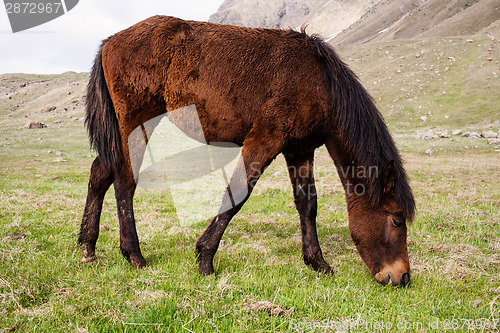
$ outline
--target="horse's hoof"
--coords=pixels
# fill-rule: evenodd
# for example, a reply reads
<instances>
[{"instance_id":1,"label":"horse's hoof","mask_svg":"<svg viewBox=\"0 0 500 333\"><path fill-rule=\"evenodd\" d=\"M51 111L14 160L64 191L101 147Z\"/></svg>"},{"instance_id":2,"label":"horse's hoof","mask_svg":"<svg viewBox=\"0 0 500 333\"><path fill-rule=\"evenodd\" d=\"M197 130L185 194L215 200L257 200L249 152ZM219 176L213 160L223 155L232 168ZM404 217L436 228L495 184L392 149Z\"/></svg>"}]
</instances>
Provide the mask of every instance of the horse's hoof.
<instances>
[{"instance_id":1,"label":"horse's hoof","mask_svg":"<svg viewBox=\"0 0 500 333\"><path fill-rule=\"evenodd\" d=\"M332 268L329 266L327 267L326 268L322 270L318 270L322 273L326 275L332 275L334 274Z\"/></svg>"},{"instance_id":2,"label":"horse's hoof","mask_svg":"<svg viewBox=\"0 0 500 333\"><path fill-rule=\"evenodd\" d=\"M214 271L212 263L205 263L201 262L199 266L198 271L201 275L205 276L209 276L215 273L214 272Z\"/></svg>"},{"instance_id":3,"label":"horse's hoof","mask_svg":"<svg viewBox=\"0 0 500 333\"><path fill-rule=\"evenodd\" d=\"M95 251L88 245L84 245L82 244L80 248L82 255L81 263L84 264L90 263L96 261L97 261L97 256L96 258Z\"/></svg>"},{"instance_id":4,"label":"horse's hoof","mask_svg":"<svg viewBox=\"0 0 500 333\"><path fill-rule=\"evenodd\" d=\"M322 273L326 275L333 274L333 271L329 264L324 261L320 262L318 262L312 263L310 264L312 268L320 273Z\"/></svg>"},{"instance_id":5,"label":"horse's hoof","mask_svg":"<svg viewBox=\"0 0 500 333\"><path fill-rule=\"evenodd\" d=\"M97 258L95 254L90 256L85 256L85 255L82 257L81 262L83 264L91 263L97 261Z\"/></svg>"},{"instance_id":6,"label":"horse's hoof","mask_svg":"<svg viewBox=\"0 0 500 333\"><path fill-rule=\"evenodd\" d=\"M140 269L145 268L149 266L148 262L141 256L133 257L131 255L130 260L130 262L133 268Z\"/></svg>"}]
</instances>

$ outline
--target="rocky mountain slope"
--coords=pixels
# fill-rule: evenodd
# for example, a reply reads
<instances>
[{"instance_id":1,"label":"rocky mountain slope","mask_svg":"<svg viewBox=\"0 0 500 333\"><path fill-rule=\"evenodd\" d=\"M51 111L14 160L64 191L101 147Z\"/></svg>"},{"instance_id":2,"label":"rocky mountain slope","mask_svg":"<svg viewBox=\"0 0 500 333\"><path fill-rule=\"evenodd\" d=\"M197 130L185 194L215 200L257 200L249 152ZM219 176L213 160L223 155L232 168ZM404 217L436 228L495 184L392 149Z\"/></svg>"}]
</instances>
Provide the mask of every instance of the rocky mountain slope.
<instances>
[{"instance_id":1,"label":"rocky mountain slope","mask_svg":"<svg viewBox=\"0 0 500 333\"><path fill-rule=\"evenodd\" d=\"M209 20L215 22L256 27L289 28L297 28L306 23L309 33L318 33L335 44L345 45L397 39L410 39L430 37L441 37L471 35L484 35L488 34L500 37L500 0L453 0L449 1L435 0L302 0L298 1L276 0L226 0L216 13Z\"/></svg>"},{"instance_id":2,"label":"rocky mountain slope","mask_svg":"<svg viewBox=\"0 0 500 333\"><path fill-rule=\"evenodd\" d=\"M354 24L340 33L333 41L333 43L346 45L364 43L370 41L380 41L396 39L419 39L429 37L441 37L478 35L490 34L500 36L500 0L454 0L450 1L434 0L382 0L369 10Z\"/></svg>"},{"instance_id":3,"label":"rocky mountain slope","mask_svg":"<svg viewBox=\"0 0 500 333\"><path fill-rule=\"evenodd\" d=\"M221 6L217 12L211 16L209 21L213 22L254 27L285 28L293 28L297 29L306 22L308 26L307 31L318 33L325 37L328 37L347 28L354 23L370 8L376 4L377 0L303 0L299 1L281 0L226 0Z\"/></svg>"}]
</instances>

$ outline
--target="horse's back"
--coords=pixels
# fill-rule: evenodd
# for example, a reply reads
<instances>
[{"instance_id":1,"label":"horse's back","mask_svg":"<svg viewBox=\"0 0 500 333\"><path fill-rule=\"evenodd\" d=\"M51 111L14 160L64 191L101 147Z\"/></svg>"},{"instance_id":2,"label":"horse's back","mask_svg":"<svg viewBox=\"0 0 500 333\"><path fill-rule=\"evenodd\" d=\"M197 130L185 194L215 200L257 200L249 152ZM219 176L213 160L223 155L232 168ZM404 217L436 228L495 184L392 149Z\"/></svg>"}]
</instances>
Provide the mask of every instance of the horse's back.
<instances>
[{"instance_id":1,"label":"horse's back","mask_svg":"<svg viewBox=\"0 0 500 333\"><path fill-rule=\"evenodd\" d=\"M297 122L302 122L302 127L310 128L312 123L321 122L330 105L328 81L324 64L313 43L308 42L308 36L298 32L275 29L259 29L184 20L165 16L154 16L110 37L103 49L103 64L110 89L122 101L129 105L129 112L134 113L148 105L162 113L195 103L208 140L242 142L256 121L278 126L277 131L298 131Z\"/></svg>"}]
</instances>

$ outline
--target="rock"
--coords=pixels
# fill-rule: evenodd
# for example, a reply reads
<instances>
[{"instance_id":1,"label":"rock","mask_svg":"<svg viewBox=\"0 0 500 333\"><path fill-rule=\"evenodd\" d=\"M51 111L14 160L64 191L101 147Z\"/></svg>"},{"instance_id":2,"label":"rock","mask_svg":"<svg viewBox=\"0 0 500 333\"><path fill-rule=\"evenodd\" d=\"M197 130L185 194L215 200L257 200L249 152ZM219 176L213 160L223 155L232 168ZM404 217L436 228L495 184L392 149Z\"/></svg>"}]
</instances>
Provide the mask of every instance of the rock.
<instances>
[{"instance_id":1,"label":"rock","mask_svg":"<svg viewBox=\"0 0 500 333\"><path fill-rule=\"evenodd\" d=\"M433 130L429 130L425 132L417 132L413 137L416 139L420 139L424 140L435 139L439 137Z\"/></svg>"},{"instance_id":2,"label":"rock","mask_svg":"<svg viewBox=\"0 0 500 333\"><path fill-rule=\"evenodd\" d=\"M456 136L462 134L462 130L454 130L452 133L453 136Z\"/></svg>"},{"instance_id":3,"label":"rock","mask_svg":"<svg viewBox=\"0 0 500 333\"><path fill-rule=\"evenodd\" d=\"M46 113L51 112L57 109L56 108L56 107L52 105L50 106L45 106L45 107L41 109L41 113Z\"/></svg>"},{"instance_id":4,"label":"rock","mask_svg":"<svg viewBox=\"0 0 500 333\"><path fill-rule=\"evenodd\" d=\"M429 130L429 131L422 133L421 138L421 139L430 140L428 139L433 139L438 137L434 132L433 130Z\"/></svg>"},{"instance_id":5,"label":"rock","mask_svg":"<svg viewBox=\"0 0 500 333\"><path fill-rule=\"evenodd\" d=\"M427 116L424 116L420 117L420 120L425 122L427 120Z\"/></svg>"},{"instance_id":6,"label":"rock","mask_svg":"<svg viewBox=\"0 0 500 333\"><path fill-rule=\"evenodd\" d=\"M482 132L481 136L484 138L497 138L498 134L496 132L489 130L487 131Z\"/></svg>"},{"instance_id":7,"label":"rock","mask_svg":"<svg viewBox=\"0 0 500 333\"><path fill-rule=\"evenodd\" d=\"M500 138L492 138L488 139L488 144L493 145L500 145Z\"/></svg>"},{"instance_id":8,"label":"rock","mask_svg":"<svg viewBox=\"0 0 500 333\"><path fill-rule=\"evenodd\" d=\"M48 127L42 122L38 121L30 121L32 122L28 122L25 126L25 128L32 129L40 129Z\"/></svg>"},{"instance_id":9,"label":"rock","mask_svg":"<svg viewBox=\"0 0 500 333\"><path fill-rule=\"evenodd\" d=\"M472 307L475 308L479 307L482 302L481 300L474 300L472 303Z\"/></svg>"},{"instance_id":10,"label":"rock","mask_svg":"<svg viewBox=\"0 0 500 333\"><path fill-rule=\"evenodd\" d=\"M10 235L11 239L16 240L23 239L27 236L24 234L15 232L15 234L14 232L11 236Z\"/></svg>"},{"instance_id":11,"label":"rock","mask_svg":"<svg viewBox=\"0 0 500 333\"><path fill-rule=\"evenodd\" d=\"M60 151L56 151L55 155L56 154L58 156L62 156L63 153Z\"/></svg>"},{"instance_id":12,"label":"rock","mask_svg":"<svg viewBox=\"0 0 500 333\"><path fill-rule=\"evenodd\" d=\"M442 138L450 138L451 136L448 130L445 130L439 134L439 137Z\"/></svg>"},{"instance_id":13,"label":"rock","mask_svg":"<svg viewBox=\"0 0 500 333\"><path fill-rule=\"evenodd\" d=\"M479 138L481 137L479 133L477 132L466 132L461 136L471 138L475 139L473 138Z\"/></svg>"},{"instance_id":14,"label":"rock","mask_svg":"<svg viewBox=\"0 0 500 333\"><path fill-rule=\"evenodd\" d=\"M434 154L434 150L431 148L428 149L423 153L429 156L433 156Z\"/></svg>"}]
</instances>

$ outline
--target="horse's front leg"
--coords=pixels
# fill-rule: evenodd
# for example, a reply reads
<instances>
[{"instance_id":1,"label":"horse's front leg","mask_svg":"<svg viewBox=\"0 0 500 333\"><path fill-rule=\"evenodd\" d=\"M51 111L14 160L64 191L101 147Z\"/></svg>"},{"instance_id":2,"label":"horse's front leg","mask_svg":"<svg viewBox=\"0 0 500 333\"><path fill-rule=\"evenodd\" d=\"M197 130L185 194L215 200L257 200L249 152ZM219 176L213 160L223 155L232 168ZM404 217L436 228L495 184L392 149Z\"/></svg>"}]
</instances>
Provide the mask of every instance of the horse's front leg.
<instances>
[{"instance_id":1,"label":"horse's front leg","mask_svg":"<svg viewBox=\"0 0 500 333\"><path fill-rule=\"evenodd\" d=\"M319 244L316 226L317 204L317 196L313 173L313 165L314 151L305 154L295 155L285 154L290 178L293 187L294 199L296 207L300 216L301 231L302 237L302 250L304 262L317 271L327 273L331 273L331 266L324 260L321 249Z\"/></svg>"},{"instance_id":2,"label":"horse's front leg","mask_svg":"<svg viewBox=\"0 0 500 333\"><path fill-rule=\"evenodd\" d=\"M217 216L213 220L197 242L196 247L197 259L199 263L199 272L204 275L208 275L214 273L213 260L223 234L233 216L239 211L250 195L255 185L267 166L268 166L281 150L282 142L280 138L274 138L264 129L263 129L259 132L254 132L246 139L242 149L242 154L234 173L226 190Z\"/></svg>"}]
</instances>

